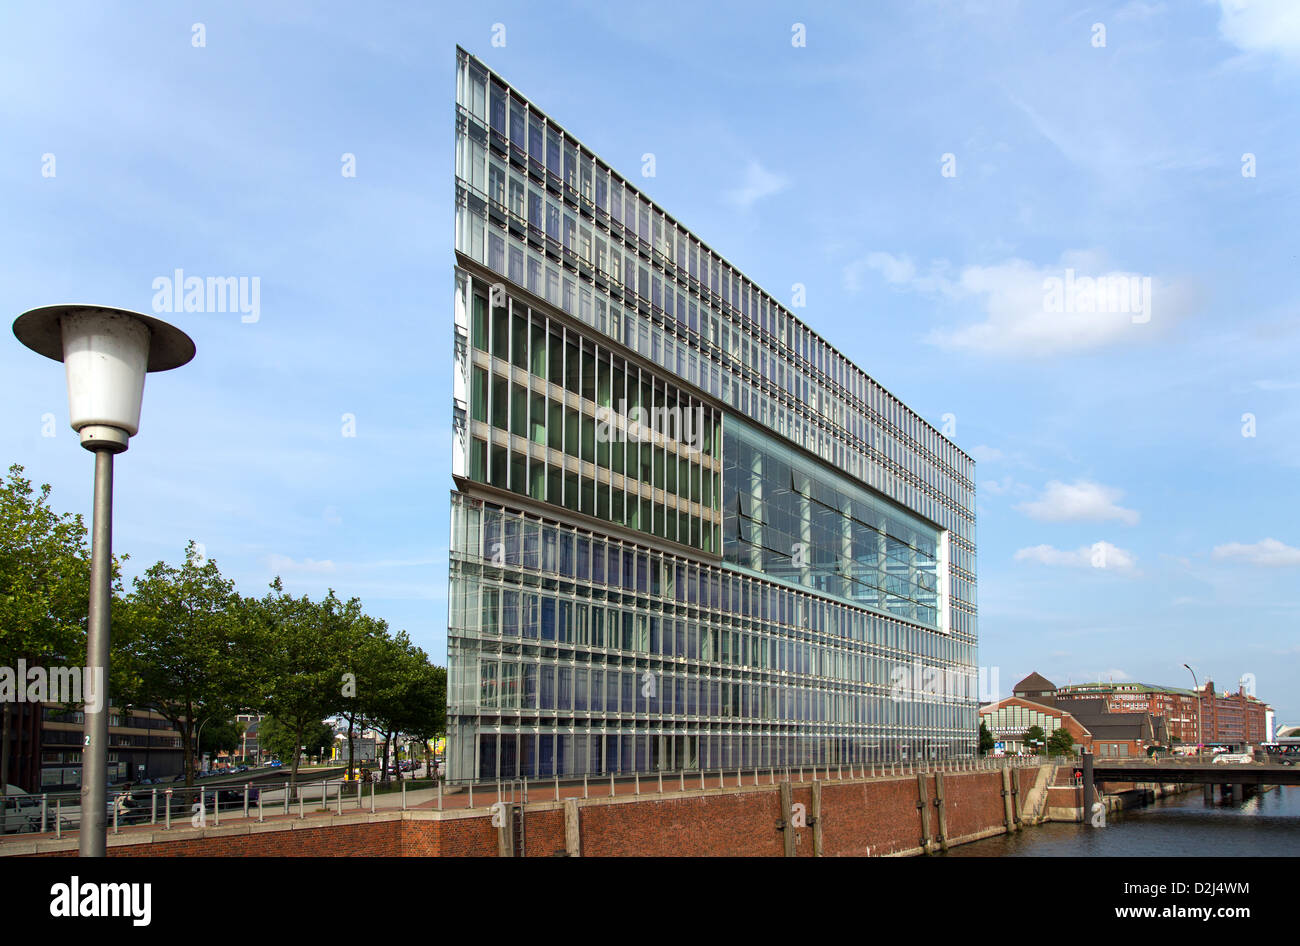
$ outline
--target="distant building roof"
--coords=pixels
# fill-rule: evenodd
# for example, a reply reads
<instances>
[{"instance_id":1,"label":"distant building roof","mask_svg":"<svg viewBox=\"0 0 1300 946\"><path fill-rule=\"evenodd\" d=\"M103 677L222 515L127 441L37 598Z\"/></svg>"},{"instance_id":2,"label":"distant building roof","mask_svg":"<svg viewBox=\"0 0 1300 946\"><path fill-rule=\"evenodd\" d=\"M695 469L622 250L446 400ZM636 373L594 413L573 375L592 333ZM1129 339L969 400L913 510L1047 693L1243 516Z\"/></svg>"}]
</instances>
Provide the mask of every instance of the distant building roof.
<instances>
[{"instance_id":1,"label":"distant building roof","mask_svg":"<svg viewBox=\"0 0 1300 946\"><path fill-rule=\"evenodd\" d=\"M1036 672L1033 672L1013 687L1013 693L1050 691L1054 691L1056 688L1051 682Z\"/></svg>"},{"instance_id":2,"label":"distant building roof","mask_svg":"<svg viewBox=\"0 0 1300 946\"><path fill-rule=\"evenodd\" d=\"M1092 682L1090 683L1068 684L1058 689L1059 693L1066 694L1084 692L1147 693L1167 693L1194 697L1197 693L1190 689L1166 686L1158 686L1135 682Z\"/></svg>"}]
</instances>

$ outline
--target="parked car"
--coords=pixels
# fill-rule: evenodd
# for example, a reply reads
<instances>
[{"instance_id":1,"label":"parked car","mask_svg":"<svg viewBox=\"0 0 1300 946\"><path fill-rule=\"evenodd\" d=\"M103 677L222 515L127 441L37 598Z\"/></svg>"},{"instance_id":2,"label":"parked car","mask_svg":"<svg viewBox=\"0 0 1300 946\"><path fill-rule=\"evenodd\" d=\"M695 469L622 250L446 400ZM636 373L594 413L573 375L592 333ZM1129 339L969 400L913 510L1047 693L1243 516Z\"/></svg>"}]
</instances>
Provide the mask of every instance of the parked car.
<instances>
[{"instance_id":1,"label":"parked car","mask_svg":"<svg viewBox=\"0 0 1300 946\"><path fill-rule=\"evenodd\" d=\"M1253 755L1249 753L1236 753L1227 752L1216 755L1212 760L1213 764L1237 764L1254 762Z\"/></svg>"},{"instance_id":2,"label":"parked car","mask_svg":"<svg viewBox=\"0 0 1300 946\"><path fill-rule=\"evenodd\" d=\"M39 830L41 807L39 796L33 796L11 784L6 790L4 801L5 806L4 833L30 832Z\"/></svg>"}]
</instances>

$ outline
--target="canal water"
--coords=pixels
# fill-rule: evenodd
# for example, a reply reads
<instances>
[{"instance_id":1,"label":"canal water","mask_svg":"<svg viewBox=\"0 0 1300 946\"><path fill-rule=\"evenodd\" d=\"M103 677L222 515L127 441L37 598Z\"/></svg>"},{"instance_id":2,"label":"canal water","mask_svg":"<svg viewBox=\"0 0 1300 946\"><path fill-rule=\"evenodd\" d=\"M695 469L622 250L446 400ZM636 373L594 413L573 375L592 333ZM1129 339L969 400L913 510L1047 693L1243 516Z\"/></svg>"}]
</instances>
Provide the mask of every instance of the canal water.
<instances>
[{"instance_id":1,"label":"canal water","mask_svg":"<svg viewBox=\"0 0 1300 946\"><path fill-rule=\"evenodd\" d=\"M1199 785L1189 792L1156 800L1145 807L1109 813L1104 829L1076 823L1048 823L1010 835L1002 835L953 848L947 856L957 857L1198 856L1229 857L1300 856L1300 786L1278 787L1236 805L1205 802Z\"/></svg>"}]
</instances>

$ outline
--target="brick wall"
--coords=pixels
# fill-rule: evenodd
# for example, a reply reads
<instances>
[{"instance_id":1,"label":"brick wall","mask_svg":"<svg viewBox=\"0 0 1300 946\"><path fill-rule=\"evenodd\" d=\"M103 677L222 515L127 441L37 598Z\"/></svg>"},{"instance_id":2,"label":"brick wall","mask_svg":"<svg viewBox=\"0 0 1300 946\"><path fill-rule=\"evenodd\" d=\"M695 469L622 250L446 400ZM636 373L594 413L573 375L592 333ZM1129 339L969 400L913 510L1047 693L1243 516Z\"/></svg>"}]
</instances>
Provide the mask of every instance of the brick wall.
<instances>
[{"instance_id":1,"label":"brick wall","mask_svg":"<svg viewBox=\"0 0 1300 946\"><path fill-rule=\"evenodd\" d=\"M109 856L497 856L498 834L486 809L473 812L395 811L358 818L308 820L153 833L132 844L126 836L110 839ZM597 797L582 801L578 809L582 856L783 856L784 848L779 786L767 783L665 795ZM923 834L917 775L822 782L821 828L824 856L869 856L918 852ZM995 771L943 773L948 841L953 842L998 832L1004 823L1001 772ZM565 854L564 810L559 802L533 802L526 813L525 853L538 858ZM28 842L23 854L74 856L76 840ZM936 774L923 775L932 839L939 835ZM814 856L814 827L794 827L795 856ZM803 804L810 823L815 813L812 785L792 785L791 801ZM1039 769L1016 770L1022 807L1026 805Z\"/></svg>"}]
</instances>

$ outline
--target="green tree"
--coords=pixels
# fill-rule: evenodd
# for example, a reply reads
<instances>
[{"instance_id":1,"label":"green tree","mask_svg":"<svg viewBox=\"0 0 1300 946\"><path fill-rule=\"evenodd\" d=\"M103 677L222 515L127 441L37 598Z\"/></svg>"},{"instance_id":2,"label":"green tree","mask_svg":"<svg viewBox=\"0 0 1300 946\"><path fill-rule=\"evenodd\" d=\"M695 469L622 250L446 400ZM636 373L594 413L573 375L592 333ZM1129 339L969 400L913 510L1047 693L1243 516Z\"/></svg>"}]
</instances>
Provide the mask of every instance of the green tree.
<instances>
[{"instance_id":1,"label":"green tree","mask_svg":"<svg viewBox=\"0 0 1300 946\"><path fill-rule=\"evenodd\" d=\"M429 676L430 691L428 698L431 705L431 712L418 718L406 732L420 740L426 761L428 775L432 777L435 773L432 750L429 742L446 735L447 673L447 667L431 664Z\"/></svg>"},{"instance_id":2,"label":"green tree","mask_svg":"<svg viewBox=\"0 0 1300 946\"><path fill-rule=\"evenodd\" d=\"M338 714L344 703L346 657L361 645L359 637L362 616L358 599L341 602L332 589L322 602L312 602L308 597L294 598L285 592L278 576L263 599L246 599L241 609L254 664L253 675L256 693L252 703L275 718L287 730L293 733L292 747L303 746L306 736L326 718ZM296 786L300 753L292 752L291 785Z\"/></svg>"},{"instance_id":3,"label":"green tree","mask_svg":"<svg viewBox=\"0 0 1300 946\"><path fill-rule=\"evenodd\" d=\"M264 754L268 754L282 760L295 758L301 751L301 747L306 746L308 754L322 754L334 743L334 729L323 721L305 727L301 741L299 741L296 727L287 726L271 715L263 719L259 727L259 742Z\"/></svg>"},{"instance_id":4,"label":"green tree","mask_svg":"<svg viewBox=\"0 0 1300 946\"><path fill-rule=\"evenodd\" d=\"M245 724L232 719L210 719L203 724L199 734L197 751L200 757L206 753L216 754L223 751L233 754L239 749Z\"/></svg>"},{"instance_id":5,"label":"green tree","mask_svg":"<svg viewBox=\"0 0 1300 946\"><path fill-rule=\"evenodd\" d=\"M1047 747L1050 754L1063 756L1072 755L1075 739L1065 728L1057 728L1047 741Z\"/></svg>"},{"instance_id":6,"label":"green tree","mask_svg":"<svg viewBox=\"0 0 1300 946\"><path fill-rule=\"evenodd\" d=\"M445 724L445 672L440 677L423 650L413 645L404 630L391 638L385 638L381 648L385 654L379 665L380 674L370 708L371 719L384 735L386 746L392 746L397 735L402 734L418 736L426 732L432 733ZM381 780L388 781L387 752L381 764Z\"/></svg>"},{"instance_id":7,"label":"green tree","mask_svg":"<svg viewBox=\"0 0 1300 946\"><path fill-rule=\"evenodd\" d=\"M182 737L186 784L192 785L195 731L207 720L217 721L234 716L247 701L248 649L243 643L233 583L222 576L215 560L203 558L192 541L187 545L184 564L178 568L159 561L133 582L133 590L124 603L122 620L115 622L116 665L120 670L120 694L124 702L150 707L169 720Z\"/></svg>"},{"instance_id":8,"label":"green tree","mask_svg":"<svg viewBox=\"0 0 1300 946\"><path fill-rule=\"evenodd\" d=\"M36 493L20 465L10 465L7 479L0 478L0 664L16 673L19 659L41 667L84 659L90 557L86 539L87 531L81 516L56 513L49 503L51 487L44 483ZM4 794L10 781L13 693L1 697L0 748L0 794ZM111 573L116 587L118 568L115 562ZM15 685L26 684L15 678Z\"/></svg>"},{"instance_id":9,"label":"green tree","mask_svg":"<svg viewBox=\"0 0 1300 946\"><path fill-rule=\"evenodd\" d=\"M988 729L985 722L981 720L979 730L979 753L984 756L995 747L995 741L992 735Z\"/></svg>"},{"instance_id":10,"label":"green tree","mask_svg":"<svg viewBox=\"0 0 1300 946\"><path fill-rule=\"evenodd\" d=\"M353 630L356 644L343 655L345 682L338 714L345 724L348 749L348 770L350 774L355 766L355 741L357 732L367 726L376 710L383 702L381 690L396 660L386 622L360 614Z\"/></svg>"},{"instance_id":11,"label":"green tree","mask_svg":"<svg viewBox=\"0 0 1300 946\"><path fill-rule=\"evenodd\" d=\"M1023 737L1023 745L1029 750L1036 753L1041 751L1046 739L1044 730L1039 725L1033 725L1028 728Z\"/></svg>"}]
</instances>

